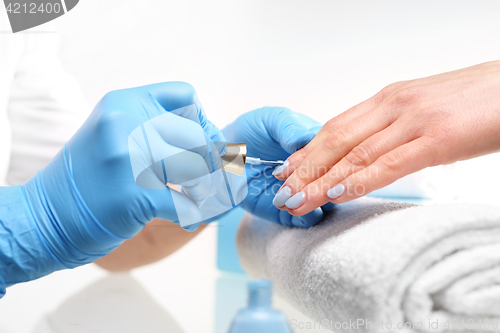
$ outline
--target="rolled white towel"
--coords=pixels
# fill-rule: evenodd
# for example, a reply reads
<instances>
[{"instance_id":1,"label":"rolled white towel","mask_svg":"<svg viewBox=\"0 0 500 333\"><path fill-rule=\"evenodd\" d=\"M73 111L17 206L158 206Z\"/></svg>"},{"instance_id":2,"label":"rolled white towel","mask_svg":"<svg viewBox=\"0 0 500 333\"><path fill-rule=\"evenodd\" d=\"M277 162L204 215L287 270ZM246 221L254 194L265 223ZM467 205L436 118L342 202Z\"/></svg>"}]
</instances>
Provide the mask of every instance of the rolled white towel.
<instances>
[{"instance_id":1,"label":"rolled white towel","mask_svg":"<svg viewBox=\"0 0 500 333\"><path fill-rule=\"evenodd\" d=\"M378 199L362 198L349 203L339 205L316 226L309 229L283 227L249 215L245 216L238 232L237 242L240 259L243 267L252 278L268 278L274 281L276 292L305 314L337 332L381 332L418 330L435 332L445 330L500 331L500 208L476 204L453 204L417 206Z\"/></svg>"}]
</instances>

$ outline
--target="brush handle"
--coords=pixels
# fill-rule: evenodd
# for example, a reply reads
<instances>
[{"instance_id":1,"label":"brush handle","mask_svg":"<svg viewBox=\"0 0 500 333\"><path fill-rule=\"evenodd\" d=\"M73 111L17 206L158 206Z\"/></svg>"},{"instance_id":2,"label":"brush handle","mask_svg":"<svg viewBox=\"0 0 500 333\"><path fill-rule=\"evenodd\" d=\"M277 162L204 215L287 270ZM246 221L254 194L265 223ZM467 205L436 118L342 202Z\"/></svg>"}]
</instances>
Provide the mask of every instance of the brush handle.
<instances>
[{"instance_id":1,"label":"brush handle","mask_svg":"<svg viewBox=\"0 0 500 333\"><path fill-rule=\"evenodd\" d=\"M281 165L285 162L280 160L273 161L263 160L259 159L261 158L247 157L245 162L246 164L259 165L263 164L272 165Z\"/></svg>"}]
</instances>

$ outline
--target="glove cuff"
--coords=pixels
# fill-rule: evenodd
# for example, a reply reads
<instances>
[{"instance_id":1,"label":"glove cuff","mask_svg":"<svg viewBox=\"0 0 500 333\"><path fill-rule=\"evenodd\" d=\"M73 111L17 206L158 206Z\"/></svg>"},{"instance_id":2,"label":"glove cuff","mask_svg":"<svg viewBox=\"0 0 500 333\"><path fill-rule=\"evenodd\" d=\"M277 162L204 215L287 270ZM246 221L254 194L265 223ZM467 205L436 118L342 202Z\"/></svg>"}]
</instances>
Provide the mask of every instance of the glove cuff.
<instances>
[{"instance_id":1,"label":"glove cuff","mask_svg":"<svg viewBox=\"0 0 500 333\"><path fill-rule=\"evenodd\" d=\"M49 248L32 216L28 203L24 194L22 186L18 185L16 186L0 188L0 263L0 298L5 294L5 288L9 286L17 283L29 281L51 273L66 267L60 262Z\"/></svg>"},{"instance_id":2,"label":"glove cuff","mask_svg":"<svg viewBox=\"0 0 500 333\"><path fill-rule=\"evenodd\" d=\"M89 263L111 252L126 239L115 235L101 225L99 221L94 217L81 197L72 177L70 169L66 162L64 147L49 164L34 177L22 185L37 226L43 239L52 253L66 268L72 268Z\"/></svg>"}]
</instances>

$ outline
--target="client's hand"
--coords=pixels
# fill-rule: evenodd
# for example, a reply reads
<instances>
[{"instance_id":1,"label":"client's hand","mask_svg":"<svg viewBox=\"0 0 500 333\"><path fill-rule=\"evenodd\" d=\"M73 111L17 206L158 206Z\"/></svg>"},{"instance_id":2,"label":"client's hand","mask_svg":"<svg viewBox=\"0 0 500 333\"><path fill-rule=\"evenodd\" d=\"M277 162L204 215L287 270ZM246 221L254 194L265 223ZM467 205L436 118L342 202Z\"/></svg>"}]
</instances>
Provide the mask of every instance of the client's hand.
<instances>
[{"instance_id":1,"label":"client's hand","mask_svg":"<svg viewBox=\"0 0 500 333\"><path fill-rule=\"evenodd\" d=\"M276 178L287 181L277 196L280 209L285 209L293 215L303 215L328 202L341 203L352 200L385 186L404 176L430 166L446 164L500 151L500 61L495 61L456 71L421 79L395 83L390 85L371 98L330 120L307 146L287 159L288 165Z\"/></svg>"},{"instance_id":2,"label":"client's hand","mask_svg":"<svg viewBox=\"0 0 500 333\"><path fill-rule=\"evenodd\" d=\"M321 127L319 123L303 115L282 107L265 107L244 114L222 131L228 142L246 142L248 151L246 155L267 160L284 160L299 149L305 146L316 134ZM320 221L323 216L323 210L333 206L311 209L309 214L300 217L292 216L287 211L281 211L274 207L272 201L277 191L281 186L283 182L273 177L274 166L262 166L246 165L246 172L248 183L248 195L242 203L244 209L255 215L279 224L292 226L309 227Z\"/></svg>"}]
</instances>

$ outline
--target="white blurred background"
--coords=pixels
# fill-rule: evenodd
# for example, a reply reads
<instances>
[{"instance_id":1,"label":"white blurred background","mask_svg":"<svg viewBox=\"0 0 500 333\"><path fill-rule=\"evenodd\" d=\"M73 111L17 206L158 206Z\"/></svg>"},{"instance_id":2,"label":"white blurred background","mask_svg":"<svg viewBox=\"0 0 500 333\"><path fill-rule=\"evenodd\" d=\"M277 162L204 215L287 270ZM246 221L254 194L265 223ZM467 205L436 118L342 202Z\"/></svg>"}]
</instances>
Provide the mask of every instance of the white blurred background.
<instances>
[{"instance_id":1,"label":"white blurred background","mask_svg":"<svg viewBox=\"0 0 500 333\"><path fill-rule=\"evenodd\" d=\"M309 115L322 122L371 96L390 83L449 71L500 58L500 3L496 1L300 1L293 0L255 1L194 1L124 0L90 1L82 0L75 9L56 21L62 36L61 58L67 69L77 77L90 104L94 105L103 94L110 90L164 81L181 80L193 84L210 118L221 127L246 111L266 105L284 106Z\"/></svg>"},{"instance_id":2,"label":"white blurred background","mask_svg":"<svg viewBox=\"0 0 500 333\"><path fill-rule=\"evenodd\" d=\"M369 97L392 82L417 78L457 69L500 58L500 1L318 1L276 0L270 1L190 0L114 0L100 1L82 0L73 10L56 21L61 40L61 59L65 66L80 82L90 107L107 91L157 82L179 80L191 83L196 89L210 119L221 128L244 112L266 105L285 106L324 122ZM132 275L175 319L185 332L211 332L214 325L215 282L218 273L215 268L215 226L208 228L190 244L162 262L134 271ZM9 288L6 298L0 302L0 332L41 332L40 323L47 313L52 313L52 324L58 320L57 309L63 301L89 283L103 277L106 273L90 265L73 271L60 272L38 281ZM490 156L461 164L454 181L464 200L500 204L496 189L500 184L498 156ZM74 326L65 332L78 332Z\"/></svg>"}]
</instances>

